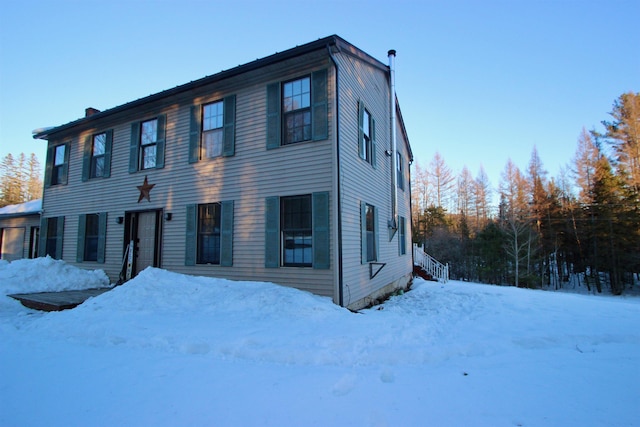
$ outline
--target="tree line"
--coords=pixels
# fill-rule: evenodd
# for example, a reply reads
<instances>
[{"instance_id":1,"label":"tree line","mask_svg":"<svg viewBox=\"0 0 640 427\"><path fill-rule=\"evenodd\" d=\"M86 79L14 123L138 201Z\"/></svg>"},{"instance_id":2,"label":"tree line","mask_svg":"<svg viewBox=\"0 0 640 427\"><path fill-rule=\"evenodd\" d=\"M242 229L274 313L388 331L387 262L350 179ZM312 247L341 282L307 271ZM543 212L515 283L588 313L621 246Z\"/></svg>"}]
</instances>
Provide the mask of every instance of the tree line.
<instances>
[{"instance_id":1,"label":"tree line","mask_svg":"<svg viewBox=\"0 0 640 427\"><path fill-rule=\"evenodd\" d=\"M450 277L457 279L523 287L558 289L566 287L584 286L591 292L609 292L620 295L640 280L640 93L628 92L615 99L609 120L602 120L603 131L583 129L578 138L575 156L556 178L549 177L534 146L527 168L523 172L510 160L506 163L497 191L498 206L492 205L493 189L483 168L475 178L465 166L456 176L438 153L425 169L416 163L412 178L413 242L424 246L428 253L441 261L450 264Z\"/></svg>"},{"instance_id":2,"label":"tree line","mask_svg":"<svg viewBox=\"0 0 640 427\"><path fill-rule=\"evenodd\" d=\"M0 207L27 202L42 197L42 189L41 166L36 155L33 152L28 158L23 152L15 158L10 152L2 160L0 164Z\"/></svg>"}]
</instances>

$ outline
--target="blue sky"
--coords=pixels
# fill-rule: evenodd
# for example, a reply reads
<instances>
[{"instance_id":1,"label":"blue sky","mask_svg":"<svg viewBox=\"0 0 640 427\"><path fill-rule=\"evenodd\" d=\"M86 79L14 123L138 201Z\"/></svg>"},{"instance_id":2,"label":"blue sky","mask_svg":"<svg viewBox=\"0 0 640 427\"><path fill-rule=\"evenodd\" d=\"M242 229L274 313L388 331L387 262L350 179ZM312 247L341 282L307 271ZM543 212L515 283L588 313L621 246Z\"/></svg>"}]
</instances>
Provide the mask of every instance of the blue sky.
<instances>
[{"instance_id":1,"label":"blue sky","mask_svg":"<svg viewBox=\"0 0 640 427\"><path fill-rule=\"evenodd\" d=\"M31 139L32 129L63 124L83 116L85 107L107 109L334 33L386 63L388 49L397 49L397 92L416 161L426 167L437 151L456 173L466 165L475 177L482 164L495 188L498 184L508 158L525 170L534 145L551 177L572 159L581 128L600 128L600 121L607 119L614 100L625 91L640 91L640 2L636 0L425 1L348 1L297 2L286 0L257 1L137 0L58 0L54 1L6 0L0 6L0 155L35 152L44 164L46 142Z\"/></svg>"}]
</instances>

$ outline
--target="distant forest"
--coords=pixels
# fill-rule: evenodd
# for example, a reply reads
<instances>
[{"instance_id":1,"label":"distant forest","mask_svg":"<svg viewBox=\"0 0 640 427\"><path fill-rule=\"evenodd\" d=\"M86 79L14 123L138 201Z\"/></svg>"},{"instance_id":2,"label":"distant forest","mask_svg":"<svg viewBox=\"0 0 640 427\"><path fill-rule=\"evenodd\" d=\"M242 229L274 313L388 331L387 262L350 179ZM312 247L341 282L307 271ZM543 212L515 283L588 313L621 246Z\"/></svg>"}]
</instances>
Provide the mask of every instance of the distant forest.
<instances>
[{"instance_id":1,"label":"distant forest","mask_svg":"<svg viewBox=\"0 0 640 427\"><path fill-rule=\"evenodd\" d=\"M557 177L549 177L534 146L527 169L522 172L510 159L506 165L497 189L499 206L492 206L493 192L486 173L481 169L475 179L466 167L456 176L438 153L425 169L416 163L412 178L413 242L424 246L427 253L444 263L449 263L451 278L504 285L549 289L583 286L590 292L608 292L619 296L640 281L640 93L627 92L614 101L609 120L602 120L603 130L582 130L578 137L575 155Z\"/></svg>"}]
</instances>

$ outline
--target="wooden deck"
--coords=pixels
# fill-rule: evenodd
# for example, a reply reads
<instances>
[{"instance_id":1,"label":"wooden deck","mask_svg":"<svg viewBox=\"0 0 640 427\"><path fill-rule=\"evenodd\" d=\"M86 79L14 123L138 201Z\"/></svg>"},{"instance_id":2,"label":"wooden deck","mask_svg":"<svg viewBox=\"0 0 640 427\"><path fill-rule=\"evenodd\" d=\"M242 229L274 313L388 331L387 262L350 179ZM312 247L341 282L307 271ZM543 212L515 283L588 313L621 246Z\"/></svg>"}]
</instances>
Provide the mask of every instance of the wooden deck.
<instances>
[{"instance_id":1,"label":"wooden deck","mask_svg":"<svg viewBox=\"0 0 640 427\"><path fill-rule=\"evenodd\" d=\"M59 311L74 308L88 299L99 295L112 289L113 288L96 288L92 289L54 292L27 293L25 294L12 294L8 296L18 300L25 306L32 309L47 311Z\"/></svg>"}]
</instances>

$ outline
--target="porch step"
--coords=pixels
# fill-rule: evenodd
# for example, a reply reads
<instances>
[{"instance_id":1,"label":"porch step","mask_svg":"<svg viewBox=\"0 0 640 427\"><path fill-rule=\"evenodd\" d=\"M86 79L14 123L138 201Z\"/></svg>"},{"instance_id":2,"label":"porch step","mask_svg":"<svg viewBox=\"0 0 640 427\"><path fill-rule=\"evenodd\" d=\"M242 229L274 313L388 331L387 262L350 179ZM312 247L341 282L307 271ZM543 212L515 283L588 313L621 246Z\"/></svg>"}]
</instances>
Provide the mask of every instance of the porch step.
<instances>
[{"instance_id":1,"label":"porch step","mask_svg":"<svg viewBox=\"0 0 640 427\"><path fill-rule=\"evenodd\" d=\"M413 271L414 276L417 276L429 281L437 281L437 280L433 278L433 276L429 274L419 266L415 265L414 264Z\"/></svg>"},{"instance_id":2,"label":"porch step","mask_svg":"<svg viewBox=\"0 0 640 427\"><path fill-rule=\"evenodd\" d=\"M54 292L27 293L25 294L12 294L8 296L21 302L26 307L33 309L45 311L59 311L74 308L88 299L99 295L112 289L113 288L96 288L92 289Z\"/></svg>"}]
</instances>

